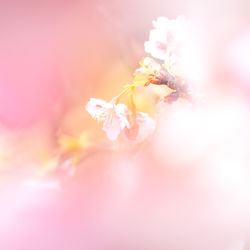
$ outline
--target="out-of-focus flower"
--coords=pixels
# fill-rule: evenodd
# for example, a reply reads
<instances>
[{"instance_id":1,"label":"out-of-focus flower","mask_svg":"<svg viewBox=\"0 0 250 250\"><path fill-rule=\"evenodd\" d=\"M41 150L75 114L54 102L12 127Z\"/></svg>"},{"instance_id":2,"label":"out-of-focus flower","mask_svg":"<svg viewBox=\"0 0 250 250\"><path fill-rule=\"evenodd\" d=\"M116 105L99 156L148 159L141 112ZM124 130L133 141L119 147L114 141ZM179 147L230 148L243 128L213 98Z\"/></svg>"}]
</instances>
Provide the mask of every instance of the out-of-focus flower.
<instances>
[{"instance_id":1,"label":"out-of-focus flower","mask_svg":"<svg viewBox=\"0 0 250 250\"><path fill-rule=\"evenodd\" d=\"M76 172L76 168L75 166L77 162L78 164L78 159L76 163L74 161L74 157L73 159L69 159L63 162L60 166L60 170L61 170L69 176L74 176Z\"/></svg>"},{"instance_id":2,"label":"out-of-focus flower","mask_svg":"<svg viewBox=\"0 0 250 250\"><path fill-rule=\"evenodd\" d=\"M171 75L176 76L184 76L185 74L185 69L183 63L183 58L182 52L181 50L177 51L172 51L170 50L166 56L164 65L167 70Z\"/></svg>"},{"instance_id":3,"label":"out-of-focus flower","mask_svg":"<svg viewBox=\"0 0 250 250\"><path fill-rule=\"evenodd\" d=\"M60 181L52 179L50 180L35 179L31 179L29 180L24 181L23 185L26 187L27 187L34 192L39 192L47 190L55 190L57 191L61 189Z\"/></svg>"},{"instance_id":4,"label":"out-of-focus flower","mask_svg":"<svg viewBox=\"0 0 250 250\"><path fill-rule=\"evenodd\" d=\"M223 62L226 67L227 67L230 77L234 76L233 77L237 80L236 84L242 83L245 84L249 85L250 83L250 28L247 30L249 30L246 34L242 34L230 43L225 52L225 57Z\"/></svg>"},{"instance_id":5,"label":"out-of-focus flower","mask_svg":"<svg viewBox=\"0 0 250 250\"><path fill-rule=\"evenodd\" d=\"M93 98L92 97L86 106L86 109L90 114L93 118L99 121L104 121L103 128L103 129L106 133L109 139L113 141L116 140L120 133L125 127L129 127L129 123L127 117L127 106L123 104L114 104L110 102L106 102L102 100Z\"/></svg>"},{"instance_id":6,"label":"out-of-focus flower","mask_svg":"<svg viewBox=\"0 0 250 250\"><path fill-rule=\"evenodd\" d=\"M39 176L44 176L48 173L55 170L58 166L59 162L59 157L57 156L53 157L52 158L47 160L42 163L40 168L38 169L37 174Z\"/></svg>"},{"instance_id":7,"label":"out-of-focus flower","mask_svg":"<svg viewBox=\"0 0 250 250\"><path fill-rule=\"evenodd\" d=\"M133 82L135 86L141 86L145 85L145 86L149 85L152 81L155 75L160 73L162 66L157 62L153 59L149 57L145 57L140 63L140 68L138 68L135 72L134 76L134 80Z\"/></svg>"},{"instance_id":8,"label":"out-of-focus flower","mask_svg":"<svg viewBox=\"0 0 250 250\"><path fill-rule=\"evenodd\" d=\"M240 240L238 240L234 242L233 243L228 250L244 250L244 245L245 245L244 241Z\"/></svg>"},{"instance_id":9,"label":"out-of-focus flower","mask_svg":"<svg viewBox=\"0 0 250 250\"><path fill-rule=\"evenodd\" d=\"M153 133L155 129L156 125L155 121L151 118L150 118L148 114L141 112L136 112L136 116L135 121L129 128L127 127L126 126L122 132L123 138L127 141L134 143L140 143L144 141L153 134Z\"/></svg>"},{"instance_id":10,"label":"out-of-focus flower","mask_svg":"<svg viewBox=\"0 0 250 250\"><path fill-rule=\"evenodd\" d=\"M164 60L164 65L167 70L171 75L176 76L183 76L185 72L183 65L183 58L185 54L187 39L187 25L184 17L182 16L174 20L170 20L164 17L160 17L155 21L153 21L154 29L150 31L149 41L145 41L145 51L150 54L155 58L162 60Z\"/></svg>"},{"instance_id":11,"label":"out-of-focus flower","mask_svg":"<svg viewBox=\"0 0 250 250\"><path fill-rule=\"evenodd\" d=\"M61 147L62 151L67 151L74 150L85 147L88 142L88 134L86 132L82 132L78 137L74 137L66 135L64 135L60 136L59 141L59 143Z\"/></svg>"},{"instance_id":12,"label":"out-of-focus flower","mask_svg":"<svg viewBox=\"0 0 250 250\"><path fill-rule=\"evenodd\" d=\"M149 41L145 41L145 51L150 54L154 57L161 60L165 60L168 53L168 52L172 51L176 49L179 42L183 40L185 18L182 16L176 19L172 20L170 20L164 17L160 17L155 21L153 21L153 25L154 27L155 28L150 31Z\"/></svg>"},{"instance_id":13,"label":"out-of-focus flower","mask_svg":"<svg viewBox=\"0 0 250 250\"><path fill-rule=\"evenodd\" d=\"M84 131L79 134L79 135L75 137L67 135L61 135L58 142L60 146L60 150L62 154L68 153L70 156L72 164L75 165L77 164L81 157L84 152L84 149L88 147L90 145L90 141L89 136L90 136L89 132L85 131Z\"/></svg>"}]
</instances>

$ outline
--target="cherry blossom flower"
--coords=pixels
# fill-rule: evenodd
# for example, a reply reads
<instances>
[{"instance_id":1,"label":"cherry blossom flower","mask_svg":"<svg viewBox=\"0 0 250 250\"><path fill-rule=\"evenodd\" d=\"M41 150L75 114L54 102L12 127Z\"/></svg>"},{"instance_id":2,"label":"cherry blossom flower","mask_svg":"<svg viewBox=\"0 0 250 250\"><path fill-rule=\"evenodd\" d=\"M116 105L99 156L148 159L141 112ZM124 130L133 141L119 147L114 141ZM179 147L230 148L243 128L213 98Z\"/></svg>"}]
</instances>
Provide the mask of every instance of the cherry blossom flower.
<instances>
[{"instance_id":1,"label":"cherry blossom flower","mask_svg":"<svg viewBox=\"0 0 250 250\"><path fill-rule=\"evenodd\" d=\"M91 98L87 105L86 104L86 109L94 119L104 122L103 127L103 129L106 133L109 139L113 141L117 139L120 133L125 127L129 127L129 123L127 119L127 106L123 104L115 104L111 102L107 102L99 99Z\"/></svg>"},{"instance_id":2,"label":"cherry blossom flower","mask_svg":"<svg viewBox=\"0 0 250 250\"><path fill-rule=\"evenodd\" d=\"M110 103L103 100L94 98L90 98L90 99L86 106L86 109L91 116L98 121L103 121L106 119L106 115L108 111L109 110L113 108L113 105Z\"/></svg>"},{"instance_id":3,"label":"cherry blossom flower","mask_svg":"<svg viewBox=\"0 0 250 250\"><path fill-rule=\"evenodd\" d=\"M155 28L150 31L149 41L146 41L144 45L145 45L145 51L153 56L153 57L161 60L165 60L168 53L169 52L174 50L177 48L177 44L184 39L185 30L184 28L185 20L183 16L181 16L176 19L172 20L170 20L164 17L160 17L155 21L153 21L153 25L154 27Z\"/></svg>"},{"instance_id":4,"label":"cherry blossom flower","mask_svg":"<svg viewBox=\"0 0 250 250\"><path fill-rule=\"evenodd\" d=\"M102 100L91 98L89 102L86 106L87 111L89 112L91 116L99 121L104 121L103 129L106 133L108 138L113 141L117 139L120 133L122 133L124 139L130 142L139 143L145 140L148 136L152 135L155 128L155 121L148 116L148 114L140 112L136 112L135 120L131 118L130 113L126 105L122 104L114 104L110 102L106 102Z\"/></svg>"},{"instance_id":5,"label":"cherry blossom flower","mask_svg":"<svg viewBox=\"0 0 250 250\"><path fill-rule=\"evenodd\" d=\"M129 142L136 143L140 143L144 141L152 135L155 129L156 125L155 121L151 118L150 118L148 114L141 112L136 112L136 116L135 121L129 128L127 127L126 126L122 132L123 139Z\"/></svg>"},{"instance_id":6,"label":"cherry blossom flower","mask_svg":"<svg viewBox=\"0 0 250 250\"><path fill-rule=\"evenodd\" d=\"M137 69L134 75L134 84L135 86L139 86L143 85L146 86L150 84L163 85L165 85L177 92L172 94L170 99L177 100L179 96L180 97L187 97L187 87L184 83L183 79L177 75L172 75L168 70L153 59L149 57L146 57L141 63L140 61L141 68Z\"/></svg>"},{"instance_id":7,"label":"cherry blossom flower","mask_svg":"<svg viewBox=\"0 0 250 250\"><path fill-rule=\"evenodd\" d=\"M145 57L140 63L140 68L139 68L135 71L134 78L134 84L137 86L141 86L145 85L146 86L151 83L151 82L153 79L155 74L159 74L161 70L162 66L157 62L153 59L149 57Z\"/></svg>"}]
</instances>

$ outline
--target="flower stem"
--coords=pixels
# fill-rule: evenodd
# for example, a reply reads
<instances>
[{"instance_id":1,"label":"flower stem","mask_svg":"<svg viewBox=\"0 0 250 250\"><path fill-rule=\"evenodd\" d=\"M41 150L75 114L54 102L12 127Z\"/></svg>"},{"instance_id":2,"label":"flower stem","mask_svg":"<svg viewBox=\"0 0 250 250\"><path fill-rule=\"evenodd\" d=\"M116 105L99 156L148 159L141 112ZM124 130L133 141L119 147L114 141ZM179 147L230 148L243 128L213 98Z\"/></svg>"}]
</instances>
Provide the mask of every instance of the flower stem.
<instances>
[{"instance_id":1,"label":"flower stem","mask_svg":"<svg viewBox=\"0 0 250 250\"><path fill-rule=\"evenodd\" d=\"M134 86L130 85L132 86L128 85L128 87L127 87L119 94L112 99L111 102L115 102L113 103L118 104L121 98L122 97L126 94L129 93L133 88L134 90Z\"/></svg>"}]
</instances>

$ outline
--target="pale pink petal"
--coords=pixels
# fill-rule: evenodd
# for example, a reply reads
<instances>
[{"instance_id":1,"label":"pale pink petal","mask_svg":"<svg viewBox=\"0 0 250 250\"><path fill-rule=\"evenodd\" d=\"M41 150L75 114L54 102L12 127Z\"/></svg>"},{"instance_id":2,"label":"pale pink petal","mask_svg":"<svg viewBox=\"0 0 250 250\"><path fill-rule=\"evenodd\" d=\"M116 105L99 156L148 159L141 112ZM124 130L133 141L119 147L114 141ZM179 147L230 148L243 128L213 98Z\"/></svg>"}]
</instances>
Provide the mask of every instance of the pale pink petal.
<instances>
[{"instance_id":1,"label":"pale pink petal","mask_svg":"<svg viewBox=\"0 0 250 250\"><path fill-rule=\"evenodd\" d=\"M145 52L149 53L150 54L155 58L162 60L164 60L166 52L166 50L164 49L159 49L158 45L157 44L157 43L149 41L146 41L144 44Z\"/></svg>"},{"instance_id":2,"label":"pale pink petal","mask_svg":"<svg viewBox=\"0 0 250 250\"><path fill-rule=\"evenodd\" d=\"M110 102L106 102L102 100L93 98L92 97L86 106L86 110L89 112L92 117L100 121L104 121L103 128L103 129L106 133L108 138L113 141L117 139L120 133L120 131L126 127L129 127L129 123L127 119L128 107L124 104L118 104L116 105Z\"/></svg>"},{"instance_id":3,"label":"pale pink petal","mask_svg":"<svg viewBox=\"0 0 250 250\"><path fill-rule=\"evenodd\" d=\"M167 51L170 46L177 45L178 43L184 39L185 29L186 29L184 17L178 17L178 18L174 20L170 20L164 17L160 17L155 21L153 21L153 25L154 27L155 28L150 31L149 41L146 41L144 45L145 47L145 51L150 54L155 58L163 60L166 58Z\"/></svg>"},{"instance_id":4,"label":"pale pink petal","mask_svg":"<svg viewBox=\"0 0 250 250\"><path fill-rule=\"evenodd\" d=\"M138 120L139 129L137 139L136 137L137 143L141 142L145 140L152 135L155 129L156 125L155 121L151 118L145 113L140 112L136 115L138 116L137 120Z\"/></svg>"},{"instance_id":5,"label":"pale pink petal","mask_svg":"<svg viewBox=\"0 0 250 250\"><path fill-rule=\"evenodd\" d=\"M123 129L125 128L123 127L130 127L129 122L127 118L128 110L127 106L123 104L119 104L115 106L116 113L119 118L121 131Z\"/></svg>"},{"instance_id":6,"label":"pale pink petal","mask_svg":"<svg viewBox=\"0 0 250 250\"><path fill-rule=\"evenodd\" d=\"M149 40L152 41L159 42L163 44L166 44L167 42L167 36L166 32L165 32L161 30L154 29L150 31Z\"/></svg>"},{"instance_id":7,"label":"pale pink petal","mask_svg":"<svg viewBox=\"0 0 250 250\"><path fill-rule=\"evenodd\" d=\"M149 117L148 114L140 112L137 112L136 121L136 126L131 127L129 128L125 128L122 132L123 137L126 141L134 143L140 143L144 141L150 137L153 133L156 125L154 120Z\"/></svg>"},{"instance_id":8,"label":"pale pink petal","mask_svg":"<svg viewBox=\"0 0 250 250\"><path fill-rule=\"evenodd\" d=\"M153 24L153 26L157 29L166 28L164 27L168 26L169 21L170 20L165 17L158 17L156 21L154 19Z\"/></svg>"},{"instance_id":9,"label":"pale pink petal","mask_svg":"<svg viewBox=\"0 0 250 250\"><path fill-rule=\"evenodd\" d=\"M107 113L107 110L112 108L112 104L109 103L103 100L94 98L90 98L89 102L87 103L86 108L87 112L94 118L97 118L99 120L104 120L105 118L106 117L101 115Z\"/></svg>"},{"instance_id":10,"label":"pale pink petal","mask_svg":"<svg viewBox=\"0 0 250 250\"><path fill-rule=\"evenodd\" d=\"M113 112L107 117L107 118L104 122L103 126L103 130L105 131L107 136L109 139L109 140L113 141L117 139L120 133L121 129L121 124L118 116Z\"/></svg>"}]
</instances>

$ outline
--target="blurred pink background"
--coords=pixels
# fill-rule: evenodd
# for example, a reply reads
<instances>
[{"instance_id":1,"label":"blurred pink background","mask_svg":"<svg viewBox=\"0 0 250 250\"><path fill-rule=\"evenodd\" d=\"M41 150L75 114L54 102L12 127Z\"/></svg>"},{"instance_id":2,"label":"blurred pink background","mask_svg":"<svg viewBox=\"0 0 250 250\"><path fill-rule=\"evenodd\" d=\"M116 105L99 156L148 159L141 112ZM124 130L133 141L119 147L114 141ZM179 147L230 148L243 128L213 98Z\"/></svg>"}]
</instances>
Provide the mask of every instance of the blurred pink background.
<instances>
[{"instance_id":1,"label":"blurred pink background","mask_svg":"<svg viewBox=\"0 0 250 250\"><path fill-rule=\"evenodd\" d=\"M249 98L250 90L250 2L246 0L196 1L141 0L131 1L112 0L108 1L52 0L48 1L0 1L0 29L1 33L0 54L0 161L1 180L0 201L0 249L9 250L49 249L144 250L176 249L191 250L234 250L249 249L250 185L249 160L250 138L249 128L250 108ZM118 93L124 84L130 83L139 61L145 56L144 43L147 39L154 19L160 16L175 18L181 14L192 21L195 33L194 42L199 60L193 67L194 84L206 97L205 103L198 107L190 108L181 102L169 108L159 120L159 126L151 144L141 150L111 150L104 147L79 164L73 177L62 176L63 184L59 188L42 183L38 185L23 185L24 180L32 179L41 161L52 158L57 148L58 134L63 133L76 136L84 130L96 132L97 136L103 136L100 126L91 120L84 107L91 96L108 100ZM175 114L180 114L176 120Z\"/></svg>"}]
</instances>

